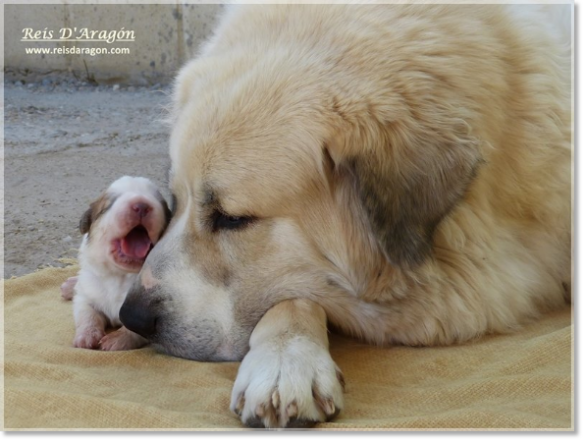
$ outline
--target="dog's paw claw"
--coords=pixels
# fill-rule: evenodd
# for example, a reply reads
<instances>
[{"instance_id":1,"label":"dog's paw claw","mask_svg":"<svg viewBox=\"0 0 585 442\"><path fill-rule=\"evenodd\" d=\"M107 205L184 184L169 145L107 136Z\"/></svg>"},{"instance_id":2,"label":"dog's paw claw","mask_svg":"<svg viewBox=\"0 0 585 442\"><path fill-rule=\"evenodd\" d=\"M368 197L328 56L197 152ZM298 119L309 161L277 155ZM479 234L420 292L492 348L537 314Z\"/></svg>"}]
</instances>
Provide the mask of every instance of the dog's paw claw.
<instances>
[{"instance_id":1,"label":"dog's paw claw","mask_svg":"<svg viewBox=\"0 0 585 442\"><path fill-rule=\"evenodd\" d=\"M239 394L237 399L232 409L233 412L239 416L241 416L245 403L245 397L243 392Z\"/></svg>"},{"instance_id":2,"label":"dog's paw claw","mask_svg":"<svg viewBox=\"0 0 585 442\"><path fill-rule=\"evenodd\" d=\"M286 409L286 413L289 419L295 419L297 416L298 412L298 408L295 401L294 401L288 405Z\"/></svg>"}]
</instances>

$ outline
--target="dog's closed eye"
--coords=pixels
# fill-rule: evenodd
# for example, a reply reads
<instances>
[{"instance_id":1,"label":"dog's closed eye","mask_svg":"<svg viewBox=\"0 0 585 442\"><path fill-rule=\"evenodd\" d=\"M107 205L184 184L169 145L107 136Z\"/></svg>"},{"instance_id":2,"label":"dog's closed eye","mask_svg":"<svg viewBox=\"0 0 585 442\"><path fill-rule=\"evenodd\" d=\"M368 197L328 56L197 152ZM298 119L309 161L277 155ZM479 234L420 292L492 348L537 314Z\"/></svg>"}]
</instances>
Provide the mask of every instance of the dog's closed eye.
<instances>
[{"instance_id":1,"label":"dog's closed eye","mask_svg":"<svg viewBox=\"0 0 585 442\"><path fill-rule=\"evenodd\" d=\"M257 219L252 216L234 216L228 215L224 213L219 210L215 210L211 217L212 232L216 232L220 230L233 230L240 229L245 227Z\"/></svg>"}]
</instances>

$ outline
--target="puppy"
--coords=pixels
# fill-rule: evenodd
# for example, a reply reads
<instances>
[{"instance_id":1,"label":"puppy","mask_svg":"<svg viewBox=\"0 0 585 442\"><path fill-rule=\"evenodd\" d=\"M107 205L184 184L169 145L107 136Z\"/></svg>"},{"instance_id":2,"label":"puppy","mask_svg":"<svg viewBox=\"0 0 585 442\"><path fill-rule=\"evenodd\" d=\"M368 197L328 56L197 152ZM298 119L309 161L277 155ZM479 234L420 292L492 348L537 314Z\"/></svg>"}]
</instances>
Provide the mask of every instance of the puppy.
<instances>
[{"instance_id":1,"label":"puppy","mask_svg":"<svg viewBox=\"0 0 585 442\"><path fill-rule=\"evenodd\" d=\"M164 232L170 218L170 212L164 199L154 184L146 178L124 176L113 183L98 199L93 202L80 220L80 232L84 234L79 251L80 273L75 277L70 278L61 286L62 296L66 299L73 299L73 305L76 331L73 347L108 350L126 350L140 347L146 344L147 340L123 327L107 335L105 330L107 326L120 327L119 311L127 293L149 252Z\"/></svg>"}]
</instances>

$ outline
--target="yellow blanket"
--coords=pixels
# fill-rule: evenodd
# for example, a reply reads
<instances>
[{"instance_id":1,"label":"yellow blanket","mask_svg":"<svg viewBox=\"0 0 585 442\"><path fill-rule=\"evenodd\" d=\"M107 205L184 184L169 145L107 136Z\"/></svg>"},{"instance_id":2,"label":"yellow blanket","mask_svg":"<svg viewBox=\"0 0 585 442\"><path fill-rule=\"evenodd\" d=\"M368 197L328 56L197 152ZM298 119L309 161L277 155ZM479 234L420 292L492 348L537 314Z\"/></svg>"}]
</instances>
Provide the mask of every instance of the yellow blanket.
<instances>
[{"instance_id":1,"label":"yellow blanket","mask_svg":"<svg viewBox=\"0 0 585 442\"><path fill-rule=\"evenodd\" d=\"M78 268L49 269L5 282L5 429L234 429L244 428L228 408L231 389L239 363L206 363L183 360L156 353L150 348L124 352L104 352L71 348L74 331L71 303L61 300L59 286L66 278L75 274ZM331 339L331 353L346 377L345 408L334 422L318 425L320 429L495 428L536 428L573 429L572 340L571 309L552 314L512 335L486 337L476 342L458 346L437 348L377 348L336 336Z\"/></svg>"}]
</instances>

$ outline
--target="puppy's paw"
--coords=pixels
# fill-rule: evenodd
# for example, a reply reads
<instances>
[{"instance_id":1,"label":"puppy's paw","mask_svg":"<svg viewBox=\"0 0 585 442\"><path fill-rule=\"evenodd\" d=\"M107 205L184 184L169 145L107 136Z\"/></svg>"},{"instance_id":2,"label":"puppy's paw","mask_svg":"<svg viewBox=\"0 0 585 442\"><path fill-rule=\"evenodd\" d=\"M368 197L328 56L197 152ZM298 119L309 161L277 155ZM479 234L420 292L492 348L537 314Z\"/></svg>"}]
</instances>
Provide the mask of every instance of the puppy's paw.
<instances>
[{"instance_id":1,"label":"puppy's paw","mask_svg":"<svg viewBox=\"0 0 585 442\"><path fill-rule=\"evenodd\" d=\"M123 327L115 331L102 337L99 343L99 349L107 351L119 351L136 349L146 345L147 340L129 330Z\"/></svg>"},{"instance_id":2,"label":"puppy's paw","mask_svg":"<svg viewBox=\"0 0 585 442\"><path fill-rule=\"evenodd\" d=\"M99 343L102 338L105 334L105 331L102 329L93 327L95 328L86 328L77 330L75 338L73 342L73 346L77 348L95 349L99 348Z\"/></svg>"},{"instance_id":3,"label":"puppy's paw","mask_svg":"<svg viewBox=\"0 0 585 442\"><path fill-rule=\"evenodd\" d=\"M70 300L73 298L75 285L77 284L78 277L70 277L62 284L60 288L61 290L61 295L64 300Z\"/></svg>"},{"instance_id":4,"label":"puppy's paw","mask_svg":"<svg viewBox=\"0 0 585 442\"><path fill-rule=\"evenodd\" d=\"M295 428L311 426L316 423L333 419L343 407L343 397L344 381L341 372L331 357L327 349L301 336L286 342L268 342L253 349L246 355L240 367L232 393L230 409L240 416L243 423L251 427L264 427L268 428L283 427Z\"/></svg>"}]
</instances>

